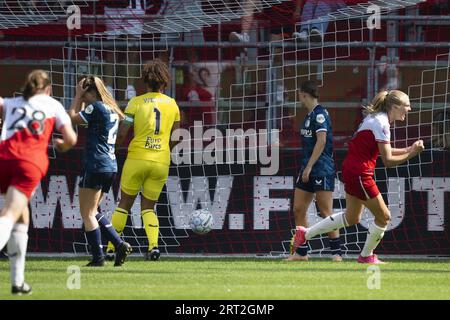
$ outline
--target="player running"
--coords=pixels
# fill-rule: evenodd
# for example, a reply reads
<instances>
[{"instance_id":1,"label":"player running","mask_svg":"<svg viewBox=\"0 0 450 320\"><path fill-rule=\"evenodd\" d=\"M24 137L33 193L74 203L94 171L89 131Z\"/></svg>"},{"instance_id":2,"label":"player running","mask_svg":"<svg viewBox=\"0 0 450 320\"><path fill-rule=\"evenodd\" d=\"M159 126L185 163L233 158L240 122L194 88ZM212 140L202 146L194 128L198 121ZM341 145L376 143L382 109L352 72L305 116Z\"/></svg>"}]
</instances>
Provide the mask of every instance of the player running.
<instances>
[{"instance_id":1,"label":"player running","mask_svg":"<svg viewBox=\"0 0 450 320\"><path fill-rule=\"evenodd\" d=\"M126 137L130 128L134 126L134 136L128 148L128 154L123 169L121 180L121 200L112 217L112 224L120 235L124 230L129 212L137 195L141 191L141 214L149 244L148 250L145 256L147 260L158 260L160 256L158 245L159 221L154 210L156 202L168 177L170 162L170 142L171 132L179 128L180 114L175 100L162 93L169 84L170 74L166 65L161 61L157 59L145 65L143 72L143 78L149 92L134 98L130 101L125 111L126 117L120 128L117 142L119 146ZM113 245L108 243L108 252L113 251Z\"/></svg>"},{"instance_id":2,"label":"player running","mask_svg":"<svg viewBox=\"0 0 450 320\"><path fill-rule=\"evenodd\" d=\"M396 121L404 121L407 114L411 109L408 95L398 90L380 92L373 100L371 105L365 109L367 114L353 138L349 144L349 151L343 163L343 178L346 194L346 211L334 214L313 226L309 228L299 226L296 231L294 243L296 249L315 236L359 223L364 207L368 208L376 218L369 228L368 233L364 247L358 259L358 263L383 264L373 252L381 240L387 227L390 217L390 213L380 193L374 180L374 172L378 155L381 154L382 160L386 167L393 167L405 162L421 153L424 149L423 141L419 140L413 143L410 147L401 149L392 148L390 144L390 124Z\"/></svg>"},{"instance_id":3,"label":"player running","mask_svg":"<svg viewBox=\"0 0 450 320\"><path fill-rule=\"evenodd\" d=\"M74 124L88 124L88 130L85 151L84 164L79 185L79 202L81 215L83 219L87 241L91 247L93 257L87 266L96 267L105 265L105 258L101 243L101 233L118 248L115 259L115 266L122 266L127 256L132 250L130 245L122 240L105 216L97 211L101 202L104 193L109 191L115 179L117 171L117 163L115 153L115 144L120 120L126 118L100 78L89 76L80 81L76 89L76 93L69 114Z\"/></svg>"},{"instance_id":4,"label":"player running","mask_svg":"<svg viewBox=\"0 0 450 320\"><path fill-rule=\"evenodd\" d=\"M49 76L44 70L34 70L28 75L21 97L0 99L0 118L3 123L0 142L0 193L6 193L4 205L0 214L0 251L8 241L8 254L10 262L12 289L12 294L29 294L33 291L24 279L25 260L28 238L29 214L28 203L38 185L47 172L49 164L48 155L48 147L54 128L62 134L63 139L53 139L55 149L60 152L66 152L76 144L77 137L71 125L71 121L64 108L58 101L50 97L51 93L51 85Z\"/></svg>"},{"instance_id":5,"label":"player running","mask_svg":"<svg viewBox=\"0 0 450 320\"><path fill-rule=\"evenodd\" d=\"M326 109L317 102L319 98L317 84L313 81L306 81L300 85L299 100L303 106L307 108L308 112L303 123L301 130L303 153L301 168L296 183L296 187L294 197L294 210L296 226L307 226L307 211L315 195L320 214L324 218L330 216L333 211L333 194L335 183L335 169L333 157L333 140L331 122L329 115ZM338 262L342 261L340 246L339 230L328 232L332 258L333 261ZM288 261L307 261L308 244L304 243L294 251L291 247L291 256L286 259Z\"/></svg>"}]
</instances>

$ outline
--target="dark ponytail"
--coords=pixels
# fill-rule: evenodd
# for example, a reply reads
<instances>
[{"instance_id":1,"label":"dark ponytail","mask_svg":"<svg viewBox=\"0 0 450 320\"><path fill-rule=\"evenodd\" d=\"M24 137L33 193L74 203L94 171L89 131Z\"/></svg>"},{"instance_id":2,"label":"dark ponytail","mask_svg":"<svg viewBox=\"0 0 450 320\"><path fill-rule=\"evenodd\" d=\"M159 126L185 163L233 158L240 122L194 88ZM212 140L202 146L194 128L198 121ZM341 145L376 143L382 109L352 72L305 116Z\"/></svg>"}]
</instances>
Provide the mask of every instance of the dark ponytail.
<instances>
[{"instance_id":1,"label":"dark ponytail","mask_svg":"<svg viewBox=\"0 0 450 320\"><path fill-rule=\"evenodd\" d=\"M45 89L46 88L51 84L49 75L43 70L34 70L28 74L27 79L24 86L22 91L22 95L25 100L28 100L38 92Z\"/></svg>"}]
</instances>

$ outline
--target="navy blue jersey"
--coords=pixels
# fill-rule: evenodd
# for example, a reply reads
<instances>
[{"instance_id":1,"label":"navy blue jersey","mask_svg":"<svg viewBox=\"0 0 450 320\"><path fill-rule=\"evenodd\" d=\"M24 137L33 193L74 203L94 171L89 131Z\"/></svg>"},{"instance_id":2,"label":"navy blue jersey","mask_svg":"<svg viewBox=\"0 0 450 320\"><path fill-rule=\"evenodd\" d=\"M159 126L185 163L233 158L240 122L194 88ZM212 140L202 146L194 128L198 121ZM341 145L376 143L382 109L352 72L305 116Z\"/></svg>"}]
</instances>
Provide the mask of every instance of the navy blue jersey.
<instances>
[{"instance_id":1,"label":"navy blue jersey","mask_svg":"<svg viewBox=\"0 0 450 320\"><path fill-rule=\"evenodd\" d=\"M325 148L319 158L314 165L309 176L316 177L323 177L333 175L335 174L335 169L333 157L333 142L331 122L329 115L326 109L320 105L317 105L305 118L301 128L302 144L303 148L302 169L305 168L313 152L317 139L316 132L326 131L327 135Z\"/></svg>"},{"instance_id":2,"label":"navy blue jersey","mask_svg":"<svg viewBox=\"0 0 450 320\"><path fill-rule=\"evenodd\" d=\"M84 164L84 171L89 172L99 173L106 172L117 172L117 164L115 154L115 145L119 122L119 117L112 109L104 105L100 100L86 107L86 108L79 113L88 126L88 131L85 151Z\"/></svg>"}]
</instances>

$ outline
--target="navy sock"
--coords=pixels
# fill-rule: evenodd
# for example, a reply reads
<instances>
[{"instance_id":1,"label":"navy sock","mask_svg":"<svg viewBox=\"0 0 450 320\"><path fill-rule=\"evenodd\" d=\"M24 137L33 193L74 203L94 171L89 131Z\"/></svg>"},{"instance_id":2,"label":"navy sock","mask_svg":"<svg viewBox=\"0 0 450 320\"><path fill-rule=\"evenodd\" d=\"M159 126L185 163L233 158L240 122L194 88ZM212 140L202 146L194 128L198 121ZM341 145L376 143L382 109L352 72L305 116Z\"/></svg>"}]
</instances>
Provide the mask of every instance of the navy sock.
<instances>
[{"instance_id":1,"label":"navy sock","mask_svg":"<svg viewBox=\"0 0 450 320\"><path fill-rule=\"evenodd\" d=\"M308 244L306 243L297 248L296 253L301 256L307 256L308 248Z\"/></svg>"},{"instance_id":2,"label":"navy sock","mask_svg":"<svg viewBox=\"0 0 450 320\"><path fill-rule=\"evenodd\" d=\"M102 248L101 239L101 233L100 228L97 228L93 230L88 232L85 232L87 239L88 242L91 247L93 258L94 261L98 261L104 259L104 256Z\"/></svg>"},{"instance_id":3,"label":"navy sock","mask_svg":"<svg viewBox=\"0 0 450 320\"><path fill-rule=\"evenodd\" d=\"M103 214L99 213L95 216L98 222L102 232L106 239L111 242L114 246L116 248L118 248L122 242L122 241L120 237L112 225Z\"/></svg>"},{"instance_id":4,"label":"navy sock","mask_svg":"<svg viewBox=\"0 0 450 320\"><path fill-rule=\"evenodd\" d=\"M335 239L330 238L329 240L331 252L332 255L341 255L340 240L339 236L338 238L333 238Z\"/></svg>"}]
</instances>

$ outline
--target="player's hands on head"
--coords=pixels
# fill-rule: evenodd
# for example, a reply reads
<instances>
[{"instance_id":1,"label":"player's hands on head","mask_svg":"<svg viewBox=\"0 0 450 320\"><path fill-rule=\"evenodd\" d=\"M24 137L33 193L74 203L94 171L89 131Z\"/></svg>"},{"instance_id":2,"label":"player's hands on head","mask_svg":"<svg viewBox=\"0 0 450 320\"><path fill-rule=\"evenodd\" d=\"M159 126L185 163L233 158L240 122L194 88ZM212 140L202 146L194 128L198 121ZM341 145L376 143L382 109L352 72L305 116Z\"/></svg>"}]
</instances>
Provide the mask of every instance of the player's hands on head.
<instances>
[{"instance_id":1,"label":"player's hands on head","mask_svg":"<svg viewBox=\"0 0 450 320\"><path fill-rule=\"evenodd\" d=\"M83 83L84 85L85 78L84 78L77 84L76 89L76 97L81 98L87 90L87 86L86 88L83 88Z\"/></svg>"},{"instance_id":2,"label":"player's hands on head","mask_svg":"<svg viewBox=\"0 0 450 320\"><path fill-rule=\"evenodd\" d=\"M411 147L411 151L410 151L413 155L417 155L424 151L425 147L424 146L423 140L418 140L414 142Z\"/></svg>"}]
</instances>

